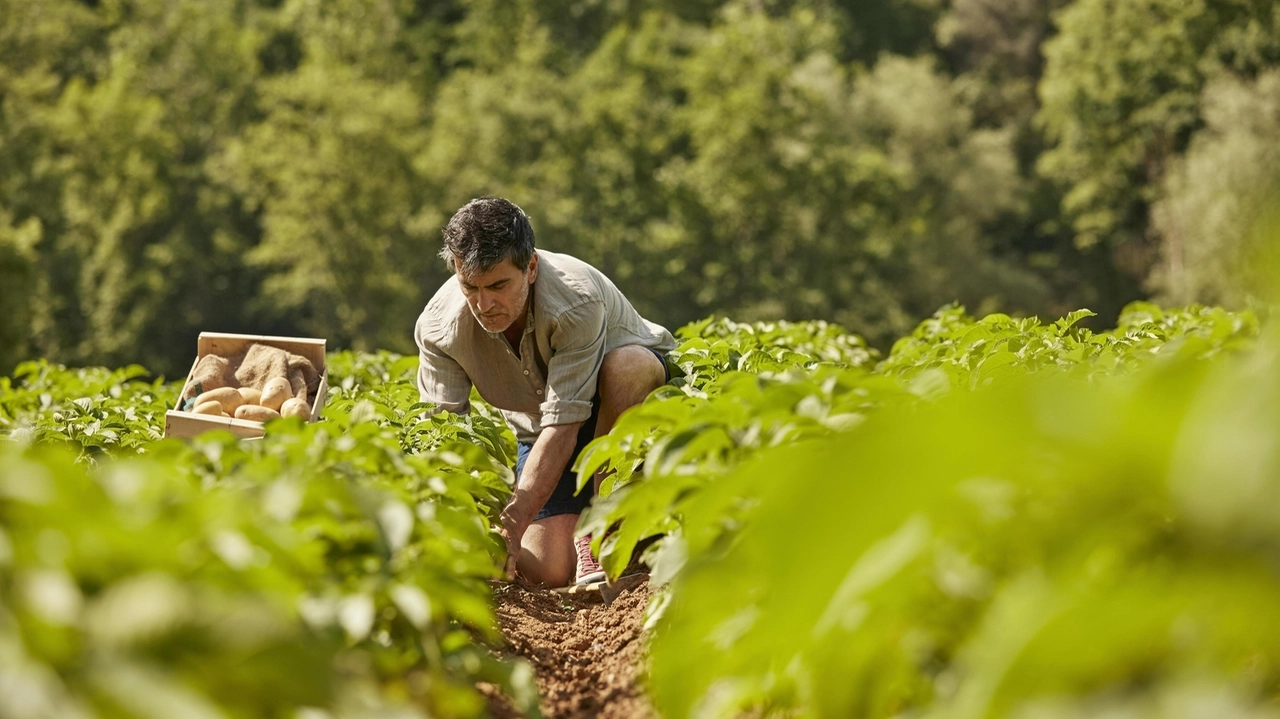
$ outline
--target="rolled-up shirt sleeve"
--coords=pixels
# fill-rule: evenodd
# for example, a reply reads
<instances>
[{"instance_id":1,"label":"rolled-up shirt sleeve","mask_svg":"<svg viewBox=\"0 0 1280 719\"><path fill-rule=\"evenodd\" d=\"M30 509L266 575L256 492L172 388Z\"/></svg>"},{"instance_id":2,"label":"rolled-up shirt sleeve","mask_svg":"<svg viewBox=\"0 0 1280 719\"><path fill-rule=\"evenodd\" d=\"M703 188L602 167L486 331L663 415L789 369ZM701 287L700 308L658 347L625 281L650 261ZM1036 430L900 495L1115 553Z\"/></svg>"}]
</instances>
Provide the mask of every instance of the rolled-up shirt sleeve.
<instances>
[{"instance_id":1,"label":"rolled-up shirt sleeve","mask_svg":"<svg viewBox=\"0 0 1280 719\"><path fill-rule=\"evenodd\" d=\"M457 414L468 414L470 407L469 402L472 382L460 365L419 332L416 339L420 352L420 358L417 382L421 400L436 404L436 412L447 411Z\"/></svg>"},{"instance_id":2,"label":"rolled-up shirt sleeve","mask_svg":"<svg viewBox=\"0 0 1280 719\"><path fill-rule=\"evenodd\" d=\"M550 336L552 355L548 361L545 400L540 406L542 427L585 422L592 413L592 399L596 392L598 375L604 357L606 344L606 311L603 301L589 301L575 307L562 314Z\"/></svg>"}]
</instances>

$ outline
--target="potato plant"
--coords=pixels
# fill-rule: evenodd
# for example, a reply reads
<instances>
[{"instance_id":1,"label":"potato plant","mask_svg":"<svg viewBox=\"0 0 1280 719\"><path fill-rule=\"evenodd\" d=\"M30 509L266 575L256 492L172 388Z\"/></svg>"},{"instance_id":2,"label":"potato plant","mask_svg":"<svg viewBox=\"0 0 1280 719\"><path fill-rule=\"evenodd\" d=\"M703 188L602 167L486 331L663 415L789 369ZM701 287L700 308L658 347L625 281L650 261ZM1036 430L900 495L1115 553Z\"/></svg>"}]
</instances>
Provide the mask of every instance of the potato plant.
<instances>
[{"instance_id":1,"label":"potato plant","mask_svg":"<svg viewBox=\"0 0 1280 719\"><path fill-rule=\"evenodd\" d=\"M1280 517L1275 510L1280 474L1274 440L1280 433L1279 337L1273 329L1257 346L1223 354L1210 325L1199 341L1164 348L1121 373L1053 372L1011 377L984 387L882 408L860 425L789 445L762 449L675 503L685 557L654 630L650 687L663 716L944 717L1213 717L1225 719L1273 717L1280 692L1280 626L1272 618L1280 596ZM743 506L727 525L722 508Z\"/></svg>"},{"instance_id":2,"label":"potato plant","mask_svg":"<svg viewBox=\"0 0 1280 719\"><path fill-rule=\"evenodd\" d=\"M59 442L72 447L85 458L115 451L143 452L149 444L162 438L165 412L174 405L181 386L160 379L148 380L146 369L136 365L113 370L102 368L70 369L41 360L19 364L12 377L0 377L0 431L22 443Z\"/></svg>"},{"instance_id":3,"label":"potato plant","mask_svg":"<svg viewBox=\"0 0 1280 719\"><path fill-rule=\"evenodd\" d=\"M578 464L580 485L598 468L612 471L602 486L608 496L591 507L584 521L600 548L602 566L614 576L626 567L636 546L646 538L661 537L648 554L659 580L672 578L687 557L720 541L723 531L736 529L757 503L752 495L716 489L703 498L699 494L744 461L768 449L811 438L853 431L869 417L887 408L923 406L957 391L977 389L1031 374L1066 374L1086 381L1130 373L1171 352L1206 360L1252 346L1260 332L1255 315L1200 307L1165 311L1146 302L1127 307L1114 331L1095 333L1077 326L1090 312L1081 310L1048 325L1035 318L1015 319L999 314L974 319L957 306L944 307L895 344L888 356L878 360L866 347L823 324L745 326L728 322L692 324L680 331L681 342L670 357L685 375L654 393L645 403L623 414L612 433L590 444ZM704 503L696 510L687 510L695 500Z\"/></svg>"}]
</instances>

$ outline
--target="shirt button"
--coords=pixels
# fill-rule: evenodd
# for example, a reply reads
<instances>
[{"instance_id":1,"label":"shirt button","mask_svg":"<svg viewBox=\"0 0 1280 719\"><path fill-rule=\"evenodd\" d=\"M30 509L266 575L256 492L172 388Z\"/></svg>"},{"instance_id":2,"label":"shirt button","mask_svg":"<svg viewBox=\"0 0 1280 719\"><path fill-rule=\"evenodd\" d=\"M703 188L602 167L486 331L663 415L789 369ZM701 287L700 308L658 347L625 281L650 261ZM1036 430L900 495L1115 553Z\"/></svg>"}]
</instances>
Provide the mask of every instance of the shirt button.
<instances>
[{"instance_id":1,"label":"shirt button","mask_svg":"<svg viewBox=\"0 0 1280 719\"><path fill-rule=\"evenodd\" d=\"M539 395L541 395L543 394L543 390L540 389L535 392Z\"/></svg>"},{"instance_id":2,"label":"shirt button","mask_svg":"<svg viewBox=\"0 0 1280 719\"><path fill-rule=\"evenodd\" d=\"M530 374L529 370L524 370L523 373L526 376Z\"/></svg>"}]
</instances>

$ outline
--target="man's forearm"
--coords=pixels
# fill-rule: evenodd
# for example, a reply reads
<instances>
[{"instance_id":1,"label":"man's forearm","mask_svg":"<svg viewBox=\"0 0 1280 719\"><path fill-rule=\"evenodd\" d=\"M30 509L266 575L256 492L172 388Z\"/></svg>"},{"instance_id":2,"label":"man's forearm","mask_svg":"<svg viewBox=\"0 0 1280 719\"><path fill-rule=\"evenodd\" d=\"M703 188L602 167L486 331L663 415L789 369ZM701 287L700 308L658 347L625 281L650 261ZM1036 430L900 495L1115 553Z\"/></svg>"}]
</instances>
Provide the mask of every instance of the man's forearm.
<instances>
[{"instance_id":1,"label":"man's forearm","mask_svg":"<svg viewBox=\"0 0 1280 719\"><path fill-rule=\"evenodd\" d=\"M527 459L513 497L507 511L527 525L551 496L561 476L571 461L581 423L555 425L544 428L533 446Z\"/></svg>"}]
</instances>

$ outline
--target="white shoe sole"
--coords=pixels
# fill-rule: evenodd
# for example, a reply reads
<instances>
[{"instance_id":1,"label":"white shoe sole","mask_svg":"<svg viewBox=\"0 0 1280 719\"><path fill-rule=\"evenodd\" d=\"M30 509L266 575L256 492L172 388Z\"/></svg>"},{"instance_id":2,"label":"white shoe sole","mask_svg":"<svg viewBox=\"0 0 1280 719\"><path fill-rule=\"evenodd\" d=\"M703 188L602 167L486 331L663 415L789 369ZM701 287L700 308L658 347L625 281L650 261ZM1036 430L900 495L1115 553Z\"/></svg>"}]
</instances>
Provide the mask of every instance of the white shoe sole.
<instances>
[{"instance_id":1,"label":"white shoe sole","mask_svg":"<svg viewBox=\"0 0 1280 719\"><path fill-rule=\"evenodd\" d=\"M607 575L603 570L590 573L577 578L575 582L576 585L584 585L605 580Z\"/></svg>"}]
</instances>

